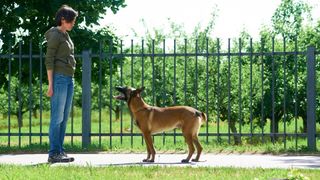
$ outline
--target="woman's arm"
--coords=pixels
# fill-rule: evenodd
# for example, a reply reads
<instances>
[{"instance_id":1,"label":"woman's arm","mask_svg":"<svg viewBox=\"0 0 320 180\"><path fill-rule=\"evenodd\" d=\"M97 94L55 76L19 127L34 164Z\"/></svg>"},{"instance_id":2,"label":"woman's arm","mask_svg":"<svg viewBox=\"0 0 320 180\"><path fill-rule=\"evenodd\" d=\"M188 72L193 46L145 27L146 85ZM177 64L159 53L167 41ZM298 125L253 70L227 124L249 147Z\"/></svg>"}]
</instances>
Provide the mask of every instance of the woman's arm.
<instances>
[{"instance_id":1,"label":"woman's arm","mask_svg":"<svg viewBox=\"0 0 320 180\"><path fill-rule=\"evenodd\" d=\"M53 95L53 71L51 70L47 70L48 84L47 96L50 97L54 96Z\"/></svg>"},{"instance_id":2,"label":"woman's arm","mask_svg":"<svg viewBox=\"0 0 320 180\"><path fill-rule=\"evenodd\" d=\"M47 96L50 97L52 97L53 93L53 76L54 62L59 44L59 34L53 30L49 30L46 34L47 44L47 49L45 61L45 65L47 70L48 84Z\"/></svg>"}]
</instances>

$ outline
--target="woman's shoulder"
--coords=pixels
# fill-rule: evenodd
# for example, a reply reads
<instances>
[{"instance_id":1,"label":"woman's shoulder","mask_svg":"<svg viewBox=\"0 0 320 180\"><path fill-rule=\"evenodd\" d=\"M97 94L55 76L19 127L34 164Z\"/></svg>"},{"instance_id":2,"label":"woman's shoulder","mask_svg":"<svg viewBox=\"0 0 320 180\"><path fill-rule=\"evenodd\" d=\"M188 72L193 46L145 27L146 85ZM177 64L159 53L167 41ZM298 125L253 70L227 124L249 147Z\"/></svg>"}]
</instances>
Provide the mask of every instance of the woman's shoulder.
<instances>
[{"instance_id":1,"label":"woman's shoulder","mask_svg":"<svg viewBox=\"0 0 320 180\"><path fill-rule=\"evenodd\" d=\"M46 31L45 36L45 37L47 40L47 41L51 39L60 40L62 36L61 32L60 31L57 27L51 27L50 29Z\"/></svg>"}]
</instances>

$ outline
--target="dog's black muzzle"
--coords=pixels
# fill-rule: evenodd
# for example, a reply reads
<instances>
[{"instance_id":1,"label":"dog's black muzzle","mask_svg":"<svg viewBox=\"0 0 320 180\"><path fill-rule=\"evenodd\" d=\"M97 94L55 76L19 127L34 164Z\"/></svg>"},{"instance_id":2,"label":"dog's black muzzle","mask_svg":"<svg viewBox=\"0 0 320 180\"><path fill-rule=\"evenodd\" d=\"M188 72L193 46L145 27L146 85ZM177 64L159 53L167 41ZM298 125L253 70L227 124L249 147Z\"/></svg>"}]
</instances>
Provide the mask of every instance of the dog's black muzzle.
<instances>
[{"instance_id":1,"label":"dog's black muzzle","mask_svg":"<svg viewBox=\"0 0 320 180\"><path fill-rule=\"evenodd\" d=\"M127 96L127 88L126 87L122 87L118 86L116 87L115 87L117 91L119 91L121 94L117 96L114 97L119 100L127 101L128 97Z\"/></svg>"}]
</instances>

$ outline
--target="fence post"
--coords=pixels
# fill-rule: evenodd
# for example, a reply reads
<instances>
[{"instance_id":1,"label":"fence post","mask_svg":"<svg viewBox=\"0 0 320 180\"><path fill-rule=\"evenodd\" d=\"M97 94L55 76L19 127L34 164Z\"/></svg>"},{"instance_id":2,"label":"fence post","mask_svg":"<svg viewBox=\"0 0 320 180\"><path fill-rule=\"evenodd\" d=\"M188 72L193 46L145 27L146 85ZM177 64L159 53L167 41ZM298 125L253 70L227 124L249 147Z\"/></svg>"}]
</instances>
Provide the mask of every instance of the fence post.
<instances>
[{"instance_id":1,"label":"fence post","mask_svg":"<svg viewBox=\"0 0 320 180\"><path fill-rule=\"evenodd\" d=\"M86 50L82 52L82 148L88 148L91 142L90 133L91 135L91 62L90 51Z\"/></svg>"},{"instance_id":2,"label":"fence post","mask_svg":"<svg viewBox=\"0 0 320 180\"><path fill-rule=\"evenodd\" d=\"M307 48L307 134L308 148L311 152L316 150L316 78L315 57L315 47L311 46Z\"/></svg>"}]
</instances>

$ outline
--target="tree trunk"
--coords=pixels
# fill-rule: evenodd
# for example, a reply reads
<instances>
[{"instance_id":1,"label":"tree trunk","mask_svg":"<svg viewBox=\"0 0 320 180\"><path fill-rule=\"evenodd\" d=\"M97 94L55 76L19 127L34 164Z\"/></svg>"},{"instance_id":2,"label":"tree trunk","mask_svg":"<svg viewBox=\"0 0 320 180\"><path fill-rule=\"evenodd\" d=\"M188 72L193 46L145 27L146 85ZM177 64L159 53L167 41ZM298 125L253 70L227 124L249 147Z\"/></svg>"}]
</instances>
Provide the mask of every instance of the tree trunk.
<instances>
[{"instance_id":1,"label":"tree trunk","mask_svg":"<svg viewBox=\"0 0 320 180\"><path fill-rule=\"evenodd\" d=\"M303 132L306 133L307 131L307 119L305 118L303 118Z\"/></svg>"},{"instance_id":2,"label":"tree trunk","mask_svg":"<svg viewBox=\"0 0 320 180\"><path fill-rule=\"evenodd\" d=\"M16 115L18 122L18 126L19 128L23 127L23 117L22 113L20 117L19 114L19 113L14 114Z\"/></svg>"},{"instance_id":3,"label":"tree trunk","mask_svg":"<svg viewBox=\"0 0 320 180\"><path fill-rule=\"evenodd\" d=\"M240 145L241 143L241 138L238 134L237 136L237 130L236 126L235 121L230 121L229 126L231 130L231 131L234 135L233 134L234 140L234 144L236 145Z\"/></svg>"},{"instance_id":4,"label":"tree trunk","mask_svg":"<svg viewBox=\"0 0 320 180\"><path fill-rule=\"evenodd\" d=\"M275 134L278 133L279 131L279 120L275 118L274 123L271 118L270 128L270 132L273 133L274 133L274 135L271 135L271 140L273 143L278 140L279 137ZM273 127L274 125L274 129Z\"/></svg>"},{"instance_id":5,"label":"tree trunk","mask_svg":"<svg viewBox=\"0 0 320 180\"><path fill-rule=\"evenodd\" d=\"M120 106L116 106L115 112L116 118L116 120L119 120L120 118L120 113L121 109L120 111Z\"/></svg>"},{"instance_id":6,"label":"tree trunk","mask_svg":"<svg viewBox=\"0 0 320 180\"><path fill-rule=\"evenodd\" d=\"M33 117L37 119L38 117L37 113L37 109L35 107L33 110Z\"/></svg>"}]
</instances>

